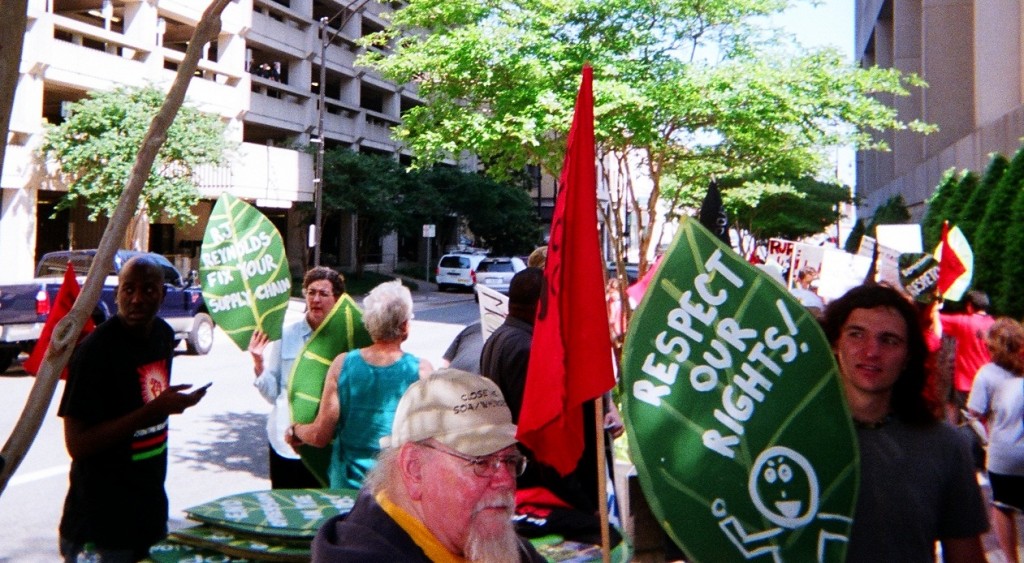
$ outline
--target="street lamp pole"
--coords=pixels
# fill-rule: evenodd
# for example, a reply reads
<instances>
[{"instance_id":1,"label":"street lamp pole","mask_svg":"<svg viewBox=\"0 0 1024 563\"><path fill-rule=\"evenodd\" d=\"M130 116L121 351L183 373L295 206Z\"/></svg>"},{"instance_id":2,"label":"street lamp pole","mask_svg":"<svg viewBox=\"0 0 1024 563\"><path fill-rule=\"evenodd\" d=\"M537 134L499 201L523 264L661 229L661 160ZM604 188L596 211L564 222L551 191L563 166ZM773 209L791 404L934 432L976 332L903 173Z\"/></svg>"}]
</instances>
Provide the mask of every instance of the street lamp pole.
<instances>
[{"instance_id":1,"label":"street lamp pole","mask_svg":"<svg viewBox=\"0 0 1024 563\"><path fill-rule=\"evenodd\" d=\"M331 18L323 17L319 18L319 31L321 40L320 51L320 66L318 96L318 114L317 139L313 142L317 143L317 148L315 162L314 195L315 199L315 241L313 261L314 266L320 266L320 252L322 225L323 173L325 148L324 129L326 74L326 53L327 47L345 27L352 16L363 8L370 0L352 0ZM343 16L335 33L328 37L327 30L327 25L339 16Z\"/></svg>"},{"instance_id":2,"label":"street lamp pole","mask_svg":"<svg viewBox=\"0 0 1024 563\"><path fill-rule=\"evenodd\" d=\"M317 129L314 188L315 192L315 225L313 266L320 266L320 255L322 220L323 175L324 141L323 137L326 69L325 58L327 41L326 30L328 18L322 17L319 21L319 31L321 40L320 59L320 68L318 100L318 125Z\"/></svg>"}]
</instances>

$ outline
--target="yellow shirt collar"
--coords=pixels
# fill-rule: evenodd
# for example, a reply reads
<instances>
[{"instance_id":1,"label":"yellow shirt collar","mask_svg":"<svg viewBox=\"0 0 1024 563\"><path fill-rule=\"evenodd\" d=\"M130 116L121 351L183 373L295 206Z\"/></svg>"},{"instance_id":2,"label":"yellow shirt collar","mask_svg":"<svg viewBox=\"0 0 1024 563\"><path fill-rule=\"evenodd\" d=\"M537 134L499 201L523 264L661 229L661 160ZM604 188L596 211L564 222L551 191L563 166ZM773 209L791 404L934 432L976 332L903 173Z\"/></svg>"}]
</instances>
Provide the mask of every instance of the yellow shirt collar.
<instances>
[{"instance_id":1,"label":"yellow shirt collar","mask_svg":"<svg viewBox=\"0 0 1024 563\"><path fill-rule=\"evenodd\" d=\"M466 563L466 559L451 552L431 533L421 521L391 501L383 490L375 494L375 499L384 512L390 516L411 538L424 552L433 563Z\"/></svg>"}]
</instances>

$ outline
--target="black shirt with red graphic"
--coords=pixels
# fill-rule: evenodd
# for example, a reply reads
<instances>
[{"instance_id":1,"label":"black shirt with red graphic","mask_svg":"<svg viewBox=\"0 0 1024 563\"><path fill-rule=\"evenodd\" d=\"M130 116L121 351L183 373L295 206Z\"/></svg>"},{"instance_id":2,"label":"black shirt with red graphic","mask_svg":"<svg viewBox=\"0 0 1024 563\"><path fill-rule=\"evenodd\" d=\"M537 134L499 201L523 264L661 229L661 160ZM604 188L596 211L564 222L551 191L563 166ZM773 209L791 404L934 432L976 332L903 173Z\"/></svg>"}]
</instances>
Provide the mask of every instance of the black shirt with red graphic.
<instances>
[{"instance_id":1,"label":"black shirt with red graphic","mask_svg":"<svg viewBox=\"0 0 1024 563\"><path fill-rule=\"evenodd\" d=\"M167 423L166 419L155 425L137 429L131 439L109 444L103 451L83 459L73 460L70 473L70 485L60 526L60 537L77 542L92 542L102 549L133 549L143 554L167 533L168 502L164 486L167 463ZM102 324L84 340L72 356L67 384L58 411L60 417L73 417L89 426L121 417L139 408L157 396L169 386L174 343L173 330L164 320L156 318L149 334L126 326L115 316Z\"/></svg>"}]
</instances>

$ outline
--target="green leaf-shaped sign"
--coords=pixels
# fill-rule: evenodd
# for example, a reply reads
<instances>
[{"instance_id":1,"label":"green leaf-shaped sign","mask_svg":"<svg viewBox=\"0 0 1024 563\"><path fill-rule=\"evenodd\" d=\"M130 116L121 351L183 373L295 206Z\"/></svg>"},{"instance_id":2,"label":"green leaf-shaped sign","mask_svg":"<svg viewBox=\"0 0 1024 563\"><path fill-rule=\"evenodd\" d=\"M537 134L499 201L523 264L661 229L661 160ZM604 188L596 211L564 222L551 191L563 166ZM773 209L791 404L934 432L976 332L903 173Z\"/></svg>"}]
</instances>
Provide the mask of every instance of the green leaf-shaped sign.
<instances>
[{"instance_id":1,"label":"green leaf-shaped sign","mask_svg":"<svg viewBox=\"0 0 1024 563\"><path fill-rule=\"evenodd\" d=\"M291 278L282 238L274 225L259 211L247 203L225 192L218 199L212 211L205 234L200 256L200 277L204 299L215 321L241 350L246 350L253 332L257 329L268 335L270 340L279 340L291 290Z\"/></svg>"},{"instance_id":2,"label":"green leaf-shaped sign","mask_svg":"<svg viewBox=\"0 0 1024 563\"><path fill-rule=\"evenodd\" d=\"M259 535L273 538L312 539L321 525L332 516L349 512L354 505L358 491L346 489L274 489L233 494L184 510L190 519L251 536Z\"/></svg>"},{"instance_id":3,"label":"green leaf-shaped sign","mask_svg":"<svg viewBox=\"0 0 1024 563\"><path fill-rule=\"evenodd\" d=\"M311 336L294 362L289 379L288 394L292 421L298 423L311 423L315 418L320 404L326 374L335 357L343 352L370 345L372 341L362 322L361 312L348 294L343 294L337 301L333 309ZM320 448L304 444L297 449L305 464L325 487L329 483L327 474L332 454L332 445Z\"/></svg>"},{"instance_id":4,"label":"green leaf-shaped sign","mask_svg":"<svg viewBox=\"0 0 1024 563\"><path fill-rule=\"evenodd\" d=\"M624 406L631 450L645 496L665 530L696 561L843 561L858 486L858 453L852 421L843 396L837 367L825 337L813 317L782 287L720 242L693 219L683 219L676 238L630 323L623 363Z\"/></svg>"}]
</instances>

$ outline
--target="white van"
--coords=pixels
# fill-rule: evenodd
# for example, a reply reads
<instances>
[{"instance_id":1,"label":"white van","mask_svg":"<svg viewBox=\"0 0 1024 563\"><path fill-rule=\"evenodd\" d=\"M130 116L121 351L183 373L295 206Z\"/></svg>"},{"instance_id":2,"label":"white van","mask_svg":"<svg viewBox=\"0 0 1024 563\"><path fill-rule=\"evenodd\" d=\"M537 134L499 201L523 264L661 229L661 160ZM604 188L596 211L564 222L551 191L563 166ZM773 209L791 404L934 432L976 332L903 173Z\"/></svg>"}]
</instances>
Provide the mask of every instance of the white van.
<instances>
[{"instance_id":1,"label":"white van","mask_svg":"<svg viewBox=\"0 0 1024 563\"><path fill-rule=\"evenodd\" d=\"M487 255L481 254L452 253L442 256L438 264L436 272L436 281L439 291L444 291L448 289L473 289L476 283L476 268Z\"/></svg>"}]
</instances>

